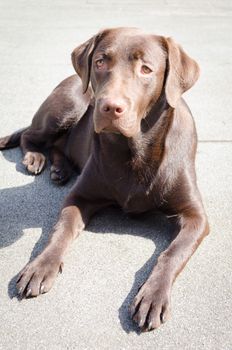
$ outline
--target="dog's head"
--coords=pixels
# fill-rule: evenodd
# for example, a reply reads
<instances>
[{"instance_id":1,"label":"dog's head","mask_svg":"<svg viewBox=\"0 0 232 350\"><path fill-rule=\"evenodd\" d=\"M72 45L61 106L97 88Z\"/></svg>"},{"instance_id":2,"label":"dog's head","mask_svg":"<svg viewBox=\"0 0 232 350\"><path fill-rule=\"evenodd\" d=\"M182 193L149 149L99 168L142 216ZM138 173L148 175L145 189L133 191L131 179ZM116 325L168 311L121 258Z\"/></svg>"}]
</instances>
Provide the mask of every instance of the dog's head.
<instances>
[{"instance_id":1,"label":"dog's head","mask_svg":"<svg viewBox=\"0 0 232 350\"><path fill-rule=\"evenodd\" d=\"M196 62L187 55L180 46L175 43L171 38L145 34L135 28L116 28L103 30L73 51L72 56L73 66L83 82L83 94L87 91L90 82L95 97L94 124L96 132L118 132L127 137L132 137L140 131L141 120L144 118L163 92L169 105L174 108L183 93L194 85L199 75L199 68Z\"/></svg>"}]
</instances>

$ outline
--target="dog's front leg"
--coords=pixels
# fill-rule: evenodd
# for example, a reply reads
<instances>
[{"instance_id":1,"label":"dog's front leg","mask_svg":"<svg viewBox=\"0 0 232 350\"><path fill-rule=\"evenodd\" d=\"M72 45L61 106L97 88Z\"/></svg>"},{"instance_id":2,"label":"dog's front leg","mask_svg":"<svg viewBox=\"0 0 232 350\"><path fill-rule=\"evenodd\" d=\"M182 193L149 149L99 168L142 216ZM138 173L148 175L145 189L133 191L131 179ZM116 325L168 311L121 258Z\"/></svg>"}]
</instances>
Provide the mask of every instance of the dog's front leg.
<instances>
[{"instance_id":1,"label":"dog's front leg","mask_svg":"<svg viewBox=\"0 0 232 350\"><path fill-rule=\"evenodd\" d=\"M95 161L90 157L87 163L71 192L66 198L57 223L54 227L48 243L44 250L31 262L26 265L19 275L17 283L17 287L20 297L26 297L37 296L48 291L52 286L58 273L62 268L64 255L72 241L77 237L84 228L93 214L97 211L107 206L112 202L111 198L107 197L107 190L105 187Z\"/></svg>"},{"instance_id":2,"label":"dog's front leg","mask_svg":"<svg viewBox=\"0 0 232 350\"><path fill-rule=\"evenodd\" d=\"M172 285L176 278L198 246L203 238L208 232L208 223L204 213L193 210L188 215L180 214L179 217L180 230L177 236L170 245L160 256L147 281L143 284L133 302L131 308L132 316L142 330L151 330L157 328L170 317L170 307L171 291Z\"/></svg>"},{"instance_id":3,"label":"dog's front leg","mask_svg":"<svg viewBox=\"0 0 232 350\"><path fill-rule=\"evenodd\" d=\"M62 271L63 259L64 255L71 242L75 239L84 228L92 214L100 208L99 203L98 204L87 201L80 198L75 198L75 194L70 193L61 212L57 223L54 227L48 243L44 250L32 262L28 263L20 273L17 282L17 287L20 297L33 297L49 291L52 286L59 271Z\"/></svg>"}]
</instances>

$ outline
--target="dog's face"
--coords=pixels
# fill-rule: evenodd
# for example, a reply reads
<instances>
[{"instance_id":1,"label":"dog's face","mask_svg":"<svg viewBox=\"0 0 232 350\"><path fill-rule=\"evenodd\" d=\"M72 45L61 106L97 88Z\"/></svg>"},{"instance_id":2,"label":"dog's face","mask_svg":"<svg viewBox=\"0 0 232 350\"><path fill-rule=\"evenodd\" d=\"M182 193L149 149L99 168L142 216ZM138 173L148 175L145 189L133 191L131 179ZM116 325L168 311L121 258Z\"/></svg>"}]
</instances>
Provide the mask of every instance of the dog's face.
<instances>
[{"instance_id":1,"label":"dog's face","mask_svg":"<svg viewBox=\"0 0 232 350\"><path fill-rule=\"evenodd\" d=\"M199 69L195 61L190 58L172 39L159 36L145 34L135 28L117 28L104 30L74 50L72 54L73 65L83 82L83 92L87 92L89 81L95 97L94 124L96 132L109 132L120 133L127 137L134 137L140 130L141 120L145 118L152 106L158 99L163 91L170 106L174 107L183 92L190 88L198 78Z\"/></svg>"}]
</instances>

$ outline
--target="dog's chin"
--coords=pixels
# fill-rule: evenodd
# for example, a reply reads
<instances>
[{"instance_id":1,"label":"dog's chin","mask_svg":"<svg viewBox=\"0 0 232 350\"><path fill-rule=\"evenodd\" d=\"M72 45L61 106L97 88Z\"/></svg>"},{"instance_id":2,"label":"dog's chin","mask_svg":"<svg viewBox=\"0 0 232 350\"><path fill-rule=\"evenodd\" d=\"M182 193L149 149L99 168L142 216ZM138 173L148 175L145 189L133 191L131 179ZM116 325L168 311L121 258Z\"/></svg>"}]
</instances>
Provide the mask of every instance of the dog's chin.
<instances>
[{"instance_id":1,"label":"dog's chin","mask_svg":"<svg viewBox=\"0 0 232 350\"><path fill-rule=\"evenodd\" d=\"M101 134L99 133L111 134L122 135L127 138L131 138L135 136L139 133L140 129L139 125L134 125L133 127L127 128L123 128L122 126L118 125L116 126L111 124L105 125L100 125L97 123L95 123L94 128L96 133Z\"/></svg>"},{"instance_id":2,"label":"dog's chin","mask_svg":"<svg viewBox=\"0 0 232 350\"><path fill-rule=\"evenodd\" d=\"M139 131L140 130L128 130L122 129L122 130L111 127L104 127L106 128L98 129L100 128L95 128L95 132L99 134L101 133L108 134L122 135L127 138L131 138L137 135Z\"/></svg>"}]
</instances>

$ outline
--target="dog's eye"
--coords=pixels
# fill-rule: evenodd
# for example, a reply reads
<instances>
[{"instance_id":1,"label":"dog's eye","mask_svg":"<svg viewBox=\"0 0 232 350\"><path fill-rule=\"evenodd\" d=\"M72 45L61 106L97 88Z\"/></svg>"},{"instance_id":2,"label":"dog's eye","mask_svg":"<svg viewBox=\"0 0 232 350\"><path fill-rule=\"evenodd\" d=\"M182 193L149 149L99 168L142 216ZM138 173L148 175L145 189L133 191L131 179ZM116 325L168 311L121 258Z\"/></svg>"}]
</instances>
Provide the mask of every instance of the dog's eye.
<instances>
[{"instance_id":1,"label":"dog's eye","mask_svg":"<svg viewBox=\"0 0 232 350\"><path fill-rule=\"evenodd\" d=\"M147 66L145 65L142 65L141 69L141 73L144 74L149 74L153 71Z\"/></svg>"},{"instance_id":2,"label":"dog's eye","mask_svg":"<svg viewBox=\"0 0 232 350\"><path fill-rule=\"evenodd\" d=\"M99 69L102 69L105 63L104 59L103 58L101 59L96 60L95 65L96 63L96 67Z\"/></svg>"}]
</instances>

